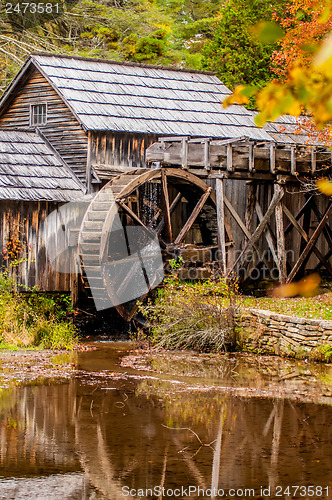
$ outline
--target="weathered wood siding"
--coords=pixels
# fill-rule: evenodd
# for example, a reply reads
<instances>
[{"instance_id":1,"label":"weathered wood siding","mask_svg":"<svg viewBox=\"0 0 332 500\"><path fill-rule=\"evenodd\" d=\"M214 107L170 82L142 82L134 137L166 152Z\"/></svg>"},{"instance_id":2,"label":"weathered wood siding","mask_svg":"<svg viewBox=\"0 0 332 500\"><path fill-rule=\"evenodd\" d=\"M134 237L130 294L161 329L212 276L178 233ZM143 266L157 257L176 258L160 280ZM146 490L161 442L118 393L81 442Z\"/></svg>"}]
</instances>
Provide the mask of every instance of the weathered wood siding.
<instances>
[{"instance_id":1,"label":"weathered wood siding","mask_svg":"<svg viewBox=\"0 0 332 500\"><path fill-rule=\"evenodd\" d=\"M114 167L131 167L138 168L146 166L145 159L145 150L158 139L155 134L145 134L122 132L91 132L89 148L89 164L96 168L97 173L110 171Z\"/></svg>"},{"instance_id":2,"label":"weathered wood siding","mask_svg":"<svg viewBox=\"0 0 332 500\"><path fill-rule=\"evenodd\" d=\"M289 183L284 186L285 190L285 195L283 199L283 203L295 217L299 212L305 203L306 199L302 188L296 183ZM300 256L301 242L301 237L298 231L293 227L291 231L286 234L286 244L287 260L292 268ZM268 206L272 199L273 193L273 183L261 183L258 189L258 198L264 214L267 210ZM323 234L321 234L314 246L325 256L331 248ZM322 195L315 195L315 202L322 216L325 212L329 202L329 197ZM312 211L309 226L309 239L316 229L319 223L317 216ZM312 253L306 265L306 269L313 270L319 263L319 259ZM264 236L259 245L268 255L270 251ZM285 232L288 227L290 222L284 214L283 219ZM275 220L273 215L269 225L275 234ZM257 227L258 223L256 213L253 219L253 227ZM298 221L303 228L303 215ZM328 225L332 228L332 217L330 217ZM328 261L332 262L331 257Z\"/></svg>"},{"instance_id":3,"label":"weathered wood siding","mask_svg":"<svg viewBox=\"0 0 332 500\"><path fill-rule=\"evenodd\" d=\"M65 269L61 262L65 262L68 269L68 259L73 259L72 249L68 249L58 260L56 264L51 265L47 245L51 240L52 253L56 253L58 248L63 242L62 235L63 231L61 217L55 217L51 220L46 218L53 211L57 209L60 205L56 203L45 202L0 201L0 267L2 271L7 270L17 278L18 282L29 288L37 286L40 291L70 291L70 274L57 271L58 268ZM13 259L7 257L7 243L10 237L18 237L24 247L17 257L21 262L18 267L11 266ZM50 241L49 234L55 235ZM76 210L75 204L72 210Z\"/></svg>"},{"instance_id":4,"label":"weathered wood siding","mask_svg":"<svg viewBox=\"0 0 332 500\"><path fill-rule=\"evenodd\" d=\"M30 104L34 104L47 103L47 125L38 126L51 144L72 169L77 176L84 182L86 177L87 143L87 136L78 122L72 113L47 81L35 68L30 74L25 82L19 89L9 106L5 108L0 116L0 127L12 129L15 128L35 128L30 126Z\"/></svg>"}]
</instances>

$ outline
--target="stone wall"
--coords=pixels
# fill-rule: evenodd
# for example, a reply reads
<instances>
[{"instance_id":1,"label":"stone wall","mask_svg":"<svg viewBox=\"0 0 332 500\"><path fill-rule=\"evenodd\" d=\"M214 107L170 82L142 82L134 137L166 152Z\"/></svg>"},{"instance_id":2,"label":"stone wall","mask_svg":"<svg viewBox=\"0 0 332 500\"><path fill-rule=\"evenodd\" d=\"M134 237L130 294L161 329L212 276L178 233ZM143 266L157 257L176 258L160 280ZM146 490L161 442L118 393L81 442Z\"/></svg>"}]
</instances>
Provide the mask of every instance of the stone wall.
<instances>
[{"instance_id":1,"label":"stone wall","mask_svg":"<svg viewBox=\"0 0 332 500\"><path fill-rule=\"evenodd\" d=\"M248 349L257 350L261 352L290 355L294 356L304 354L311 351L315 348L330 344L332 349L332 321L328 321L316 319L309 319L275 313L271 311L252 309L247 310L243 309L237 314L236 321L237 326L241 328L241 337L242 341Z\"/></svg>"}]
</instances>

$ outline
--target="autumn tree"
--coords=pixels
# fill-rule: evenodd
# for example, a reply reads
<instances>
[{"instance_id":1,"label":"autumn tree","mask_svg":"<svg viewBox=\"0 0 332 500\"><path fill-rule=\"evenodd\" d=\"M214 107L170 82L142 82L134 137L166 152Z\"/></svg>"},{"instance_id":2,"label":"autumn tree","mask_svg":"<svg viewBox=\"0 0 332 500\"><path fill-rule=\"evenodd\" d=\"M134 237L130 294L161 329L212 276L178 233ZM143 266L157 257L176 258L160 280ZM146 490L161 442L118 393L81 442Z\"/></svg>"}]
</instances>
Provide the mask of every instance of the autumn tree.
<instances>
[{"instance_id":1,"label":"autumn tree","mask_svg":"<svg viewBox=\"0 0 332 500\"><path fill-rule=\"evenodd\" d=\"M286 1L282 0L274 1L273 6L269 0L254 0L249 3L245 0L228 0L224 7L220 9L220 14L215 20L211 34L212 40L203 47L204 63L204 68L215 71L221 80L232 89L238 84L247 84L261 87L269 81L273 75L270 65L270 60L276 45L263 43L256 37L254 26L261 20L271 22L274 16L280 15L282 8L286 5Z\"/></svg>"}]
</instances>

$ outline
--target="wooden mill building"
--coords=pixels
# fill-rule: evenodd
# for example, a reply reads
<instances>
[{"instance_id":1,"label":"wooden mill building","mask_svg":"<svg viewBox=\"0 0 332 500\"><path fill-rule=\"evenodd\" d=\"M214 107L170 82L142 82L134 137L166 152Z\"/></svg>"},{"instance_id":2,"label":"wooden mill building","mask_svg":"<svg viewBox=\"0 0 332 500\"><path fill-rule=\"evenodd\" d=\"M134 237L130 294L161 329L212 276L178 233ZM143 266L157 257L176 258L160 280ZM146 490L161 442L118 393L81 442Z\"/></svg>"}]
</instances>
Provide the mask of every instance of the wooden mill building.
<instances>
[{"instance_id":1,"label":"wooden mill building","mask_svg":"<svg viewBox=\"0 0 332 500\"><path fill-rule=\"evenodd\" d=\"M32 54L0 99L0 245L5 252L11 249L11 239L17 236L21 243L12 255L20 262L14 266L22 283L28 286L36 285L42 290L69 290L73 284L65 272L50 271L44 238L46 217L65 202L79 200L88 192L91 199L111 181L119 205L133 223L141 223L144 217L141 203L149 208L152 225L167 248L189 244L213 247L218 243L224 272L237 271L246 250L253 251L252 265L277 269L282 279L295 276L302 269L323 266L330 271L331 244L330 211L324 219L328 203L327 197L303 194L302 183L332 163L330 152L318 145L308 150L305 137L296 133L293 119L284 117L262 129L255 126L254 113L237 104L224 109L220 103L231 92L212 73L50 54ZM100 232L109 208L105 205L102 211L92 207L87 222L81 231L81 249L85 240L90 241L90 249L100 243ZM148 195L147 183L161 184L155 198ZM2 252L3 265L8 266L9 256ZM165 170L160 178L150 170ZM165 176L172 180L165 192ZM287 261L287 250L292 250L292 255ZM139 200L144 187L145 195ZM147 219L142 224L150 225Z\"/></svg>"}]
</instances>

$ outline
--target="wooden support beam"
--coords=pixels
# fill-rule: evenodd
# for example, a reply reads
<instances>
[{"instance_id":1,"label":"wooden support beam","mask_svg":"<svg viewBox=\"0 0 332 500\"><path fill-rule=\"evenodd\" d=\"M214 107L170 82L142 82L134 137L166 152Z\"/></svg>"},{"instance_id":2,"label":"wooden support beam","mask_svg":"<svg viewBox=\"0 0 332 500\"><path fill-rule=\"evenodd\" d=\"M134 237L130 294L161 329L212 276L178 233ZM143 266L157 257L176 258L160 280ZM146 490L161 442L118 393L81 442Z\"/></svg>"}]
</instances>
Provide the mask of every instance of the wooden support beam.
<instances>
[{"instance_id":1,"label":"wooden support beam","mask_svg":"<svg viewBox=\"0 0 332 500\"><path fill-rule=\"evenodd\" d=\"M290 221L298 232L300 233L304 240L308 243L309 239L308 235L300 225L296 219L291 213L286 206L283 206L283 210L285 214ZM322 253L314 246L313 251L322 264L323 264L330 274L332 275L332 267L328 261L328 258L324 257Z\"/></svg>"},{"instance_id":2,"label":"wooden support beam","mask_svg":"<svg viewBox=\"0 0 332 500\"><path fill-rule=\"evenodd\" d=\"M210 162L210 140L208 139L207 138L204 142L204 168L208 170L210 170L211 167Z\"/></svg>"},{"instance_id":3,"label":"wooden support beam","mask_svg":"<svg viewBox=\"0 0 332 500\"><path fill-rule=\"evenodd\" d=\"M181 230L174 242L176 246L177 245L180 244L184 237L191 227L204 205L211 193L212 188L210 187L205 191L196 205L194 209L184 225Z\"/></svg>"},{"instance_id":4,"label":"wooden support beam","mask_svg":"<svg viewBox=\"0 0 332 500\"><path fill-rule=\"evenodd\" d=\"M161 178L163 197L163 207L164 217L166 229L167 240L170 242L174 241L173 240L171 221L170 205L169 200L169 196L167 182L167 178L166 173L164 169L161 169Z\"/></svg>"},{"instance_id":5,"label":"wooden support beam","mask_svg":"<svg viewBox=\"0 0 332 500\"><path fill-rule=\"evenodd\" d=\"M279 281L282 283L286 282L287 274L286 247L285 242L285 238L283 218L282 199L276 206L275 209L276 236L277 238L277 264L279 272ZM280 193L282 198L284 194L284 188L279 185L281 184L275 183L274 186L274 193L277 197Z\"/></svg>"},{"instance_id":6,"label":"wooden support beam","mask_svg":"<svg viewBox=\"0 0 332 500\"><path fill-rule=\"evenodd\" d=\"M267 211L264 216L262 220L249 240L246 244L238 258L237 258L233 268L234 270L238 263L242 258L246 250L253 246L257 242L261 236L275 208L282 198L284 194L282 190L278 192L275 192L272 199Z\"/></svg>"},{"instance_id":7,"label":"wooden support beam","mask_svg":"<svg viewBox=\"0 0 332 500\"><path fill-rule=\"evenodd\" d=\"M251 229L253 218L255 205L256 195L256 189L257 185L252 182L249 182L248 190L248 194L245 212L245 225L249 232Z\"/></svg>"},{"instance_id":8,"label":"wooden support beam","mask_svg":"<svg viewBox=\"0 0 332 500\"><path fill-rule=\"evenodd\" d=\"M249 154L249 172L254 172L255 168L254 154L255 150L255 144L252 142L250 142L248 146Z\"/></svg>"},{"instance_id":9,"label":"wooden support beam","mask_svg":"<svg viewBox=\"0 0 332 500\"><path fill-rule=\"evenodd\" d=\"M219 259L221 262L222 273L223 273L225 277L227 269L226 266L226 257L225 234L225 228L224 205L224 200L223 179L216 179L216 197L217 219L218 245L219 255Z\"/></svg>"},{"instance_id":10,"label":"wooden support beam","mask_svg":"<svg viewBox=\"0 0 332 500\"><path fill-rule=\"evenodd\" d=\"M315 173L316 169L316 149L314 146L311 150L311 172L314 173Z\"/></svg>"},{"instance_id":11,"label":"wooden support beam","mask_svg":"<svg viewBox=\"0 0 332 500\"><path fill-rule=\"evenodd\" d=\"M313 195L311 195L310 198L308 198L303 206L300 210L295 217L295 219L298 221L300 219L307 209L308 205L310 205L312 201ZM286 229L285 232L285 236L287 236L292 229L292 224L289 224Z\"/></svg>"},{"instance_id":12,"label":"wooden support beam","mask_svg":"<svg viewBox=\"0 0 332 500\"><path fill-rule=\"evenodd\" d=\"M314 246L324 227L328 221L329 216L332 211L332 203L330 203L327 210L324 215L321 221L311 237L304 250L293 268L291 272L288 276L286 281L287 283L291 282L296 275L299 270L307 257L309 257L313 247Z\"/></svg>"},{"instance_id":13,"label":"wooden support beam","mask_svg":"<svg viewBox=\"0 0 332 500\"><path fill-rule=\"evenodd\" d=\"M86 176L87 194L91 193L92 191L92 164L91 166L92 160L91 162L92 154L92 146L93 148L92 141L92 132L88 130L88 144L87 157L86 172Z\"/></svg>"},{"instance_id":14,"label":"wooden support beam","mask_svg":"<svg viewBox=\"0 0 332 500\"><path fill-rule=\"evenodd\" d=\"M233 172L233 151L232 144L230 143L226 145L227 151L227 171L229 172Z\"/></svg>"},{"instance_id":15,"label":"wooden support beam","mask_svg":"<svg viewBox=\"0 0 332 500\"><path fill-rule=\"evenodd\" d=\"M325 226L323 230L325 238L330 248L332 248L332 231L328 224L327 226ZM319 222L322 220L322 215L320 211L317 206L315 199L313 199L312 205L312 209L317 218Z\"/></svg>"},{"instance_id":16,"label":"wooden support beam","mask_svg":"<svg viewBox=\"0 0 332 500\"><path fill-rule=\"evenodd\" d=\"M183 194L179 192L173 201L170 206L170 215L173 212L181 199L182 195ZM156 229L156 233L159 235L161 232L165 224L165 220L166 219L162 218L158 225Z\"/></svg>"},{"instance_id":17,"label":"wooden support beam","mask_svg":"<svg viewBox=\"0 0 332 500\"><path fill-rule=\"evenodd\" d=\"M291 148L291 175L296 175L296 148L297 147L293 146Z\"/></svg>"},{"instance_id":18,"label":"wooden support beam","mask_svg":"<svg viewBox=\"0 0 332 500\"><path fill-rule=\"evenodd\" d=\"M74 309L76 308L78 304L79 282L79 278L78 274L79 274L77 258L78 247L77 245L70 248L70 286L71 300L71 304Z\"/></svg>"},{"instance_id":19,"label":"wooden support beam","mask_svg":"<svg viewBox=\"0 0 332 500\"><path fill-rule=\"evenodd\" d=\"M251 236L251 234L242 221L240 217L226 196L224 194L224 203L234 219L237 223L242 231L244 233L248 240L250 240ZM260 261L264 262L265 266L269 269L269 265L265 257L261 253L258 247L254 244L252 245L258 256L260 260ZM233 270L235 269L235 265L234 263L231 269Z\"/></svg>"},{"instance_id":20,"label":"wooden support beam","mask_svg":"<svg viewBox=\"0 0 332 500\"><path fill-rule=\"evenodd\" d=\"M183 138L182 140L181 153L182 167L183 169L187 169L188 165L188 140L187 138Z\"/></svg>"},{"instance_id":21,"label":"wooden support beam","mask_svg":"<svg viewBox=\"0 0 332 500\"><path fill-rule=\"evenodd\" d=\"M271 174L275 174L276 172L276 151L275 144L273 143L271 144L270 145L270 170Z\"/></svg>"},{"instance_id":22,"label":"wooden support beam","mask_svg":"<svg viewBox=\"0 0 332 500\"><path fill-rule=\"evenodd\" d=\"M272 235L272 231L270 229L268 223L265 231L264 231L267 242L271 252L274 260L278 267L278 255L275 249ZM263 216L264 216L260 205L258 201L259 200L256 200L255 207L259 222L263 221Z\"/></svg>"},{"instance_id":23,"label":"wooden support beam","mask_svg":"<svg viewBox=\"0 0 332 500\"><path fill-rule=\"evenodd\" d=\"M141 220L125 203L119 200L118 199L117 203L122 209L128 213L133 220L134 220L140 225L145 228L148 233L153 237L156 238L156 233L153 231L141 221Z\"/></svg>"},{"instance_id":24,"label":"wooden support beam","mask_svg":"<svg viewBox=\"0 0 332 500\"><path fill-rule=\"evenodd\" d=\"M332 255L332 249L330 249L326 255L325 254L324 258L327 262L331 257ZM320 269L322 265L322 262L319 262L317 266L315 267L314 271L316 271Z\"/></svg>"}]
</instances>

